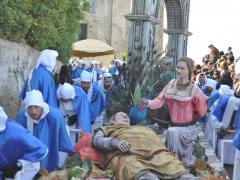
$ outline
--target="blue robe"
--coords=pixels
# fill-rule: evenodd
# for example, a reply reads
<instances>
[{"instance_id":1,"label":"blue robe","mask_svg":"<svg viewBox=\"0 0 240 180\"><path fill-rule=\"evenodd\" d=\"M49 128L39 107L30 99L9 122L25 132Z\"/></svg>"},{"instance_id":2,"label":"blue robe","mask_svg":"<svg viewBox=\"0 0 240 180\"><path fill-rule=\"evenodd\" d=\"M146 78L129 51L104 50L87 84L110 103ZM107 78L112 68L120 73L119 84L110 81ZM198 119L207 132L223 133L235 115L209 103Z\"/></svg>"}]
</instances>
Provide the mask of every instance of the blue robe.
<instances>
[{"instance_id":1,"label":"blue robe","mask_svg":"<svg viewBox=\"0 0 240 180\"><path fill-rule=\"evenodd\" d=\"M237 130L238 132L240 128L240 104L236 113L234 122L234 126Z\"/></svg>"},{"instance_id":2,"label":"blue robe","mask_svg":"<svg viewBox=\"0 0 240 180\"><path fill-rule=\"evenodd\" d=\"M56 88L55 83L51 75L45 66L41 65L40 64L38 68L33 70L32 77L31 82L30 80L31 90L35 89L40 91L42 93L44 101L49 105L53 107L58 107L57 101ZM28 87L28 79L27 79L24 84L24 85L20 94L20 97L23 101L26 95L26 92L30 91Z\"/></svg>"},{"instance_id":3,"label":"blue robe","mask_svg":"<svg viewBox=\"0 0 240 180\"><path fill-rule=\"evenodd\" d=\"M231 96L224 96L220 99L219 99L218 103L213 113L213 114L217 119L220 122L222 122L222 119L227 106L229 100ZM224 135L220 133L217 133L217 144L218 144L219 139L223 139ZM231 123L234 118L235 116L235 113L233 113L231 121ZM218 146L216 146L216 147L215 151L218 156L218 150L217 152Z\"/></svg>"},{"instance_id":4,"label":"blue robe","mask_svg":"<svg viewBox=\"0 0 240 180\"><path fill-rule=\"evenodd\" d=\"M35 137L31 135L28 131L14 121L8 119L6 123L6 129L2 132L0 132L0 170L7 166L11 165L20 159L29 161L34 162L40 162L43 156L47 153L47 149L46 145L45 145Z\"/></svg>"},{"instance_id":5,"label":"blue robe","mask_svg":"<svg viewBox=\"0 0 240 180\"><path fill-rule=\"evenodd\" d=\"M204 94L206 93L205 88L205 84L207 83L203 82L205 83L197 83L197 86L201 89Z\"/></svg>"},{"instance_id":6,"label":"blue robe","mask_svg":"<svg viewBox=\"0 0 240 180\"><path fill-rule=\"evenodd\" d=\"M33 135L39 139L47 146L49 150L48 154L41 162L41 168L47 169L49 172L53 171L57 168L58 162L58 152L60 151L64 152L69 153L73 152L73 148L68 134L67 133L65 121L63 117L60 113L58 109L50 107L49 108L49 112L46 116L46 117L40 120L39 124L34 124L33 131ZM26 110L21 110L18 114L15 120L25 128L28 129L27 122L27 118L25 115Z\"/></svg>"},{"instance_id":7,"label":"blue robe","mask_svg":"<svg viewBox=\"0 0 240 180\"><path fill-rule=\"evenodd\" d=\"M87 132L91 132L91 122L94 120L91 114L92 112L91 105L88 100L87 96L84 91L80 87L76 86L74 86L76 96L75 96L73 101L72 101L75 112L76 111L78 119L78 123L80 126L82 131Z\"/></svg>"},{"instance_id":8,"label":"blue robe","mask_svg":"<svg viewBox=\"0 0 240 180\"><path fill-rule=\"evenodd\" d=\"M230 97L231 96L224 96L220 99L219 99L218 103L215 109L214 110L213 115L216 117L219 122L222 122L222 120L227 104Z\"/></svg>"},{"instance_id":9,"label":"blue robe","mask_svg":"<svg viewBox=\"0 0 240 180\"><path fill-rule=\"evenodd\" d=\"M93 115L93 119L95 119L99 116L100 116L102 112L105 108L105 102L104 97L101 90L98 85L97 83L92 83L92 88L93 88L92 92L92 96L90 102L93 114L91 115Z\"/></svg>"},{"instance_id":10,"label":"blue robe","mask_svg":"<svg viewBox=\"0 0 240 180\"><path fill-rule=\"evenodd\" d=\"M115 74L118 70L119 69L115 66L114 66L109 69L109 73L112 75Z\"/></svg>"},{"instance_id":11,"label":"blue robe","mask_svg":"<svg viewBox=\"0 0 240 180\"><path fill-rule=\"evenodd\" d=\"M88 67L90 68L87 68L84 70L92 74L93 76L93 81L92 79L93 83L95 78L96 80L97 81L99 79L100 71L99 71L93 67ZM95 76L96 76L97 77L95 77Z\"/></svg>"},{"instance_id":12,"label":"blue robe","mask_svg":"<svg viewBox=\"0 0 240 180\"><path fill-rule=\"evenodd\" d=\"M207 102L207 103L208 111L214 103L219 97L219 93L216 91L212 91L209 96L210 97ZM206 114L202 117L197 117L196 120L197 118L197 122L202 123L206 123L207 119L207 115Z\"/></svg>"},{"instance_id":13,"label":"blue robe","mask_svg":"<svg viewBox=\"0 0 240 180\"><path fill-rule=\"evenodd\" d=\"M81 74L84 69L85 68L81 68L77 67L76 69L72 71L71 76L72 79L76 79L81 77Z\"/></svg>"},{"instance_id":14,"label":"blue robe","mask_svg":"<svg viewBox=\"0 0 240 180\"><path fill-rule=\"evenodd\" d=\"M92 73L92 72L94 69L94 67L88 67L84 70L90 73Z\"/></svg>"},{"instance_id":15,"label":"blue robe","mask_svg":"<svg viewBox=\"0 0 240 180\"><path fill-rule=\"evenodd\" d=\"M212 93L211 91L210 98L210 99L207 103L209 110L210 108L219 97L219 95L218 91L213 91Z\"/></svg>"},{"instance_id":16,"label":"blue robe","mask_svg":"<svg viewBox=\"0 0 240 180\"><path fill-rule=\"evenodd\" d=\"M237 130L237 132L234 138L233 139L233 144L239 151L240 149L240 129L239 131L240 127L240 105L239 105L235 118L234 124Z\"/></svg>"}]
</instances>

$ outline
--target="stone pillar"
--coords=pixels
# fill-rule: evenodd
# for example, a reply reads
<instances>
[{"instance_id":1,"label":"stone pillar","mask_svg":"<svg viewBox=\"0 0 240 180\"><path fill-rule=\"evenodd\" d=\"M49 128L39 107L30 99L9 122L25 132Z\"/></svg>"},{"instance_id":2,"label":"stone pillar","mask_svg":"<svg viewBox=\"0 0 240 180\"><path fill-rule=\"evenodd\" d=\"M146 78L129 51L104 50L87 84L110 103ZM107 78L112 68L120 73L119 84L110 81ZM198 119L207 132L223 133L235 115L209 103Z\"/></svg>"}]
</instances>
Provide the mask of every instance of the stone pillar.
<instances>
[{"instance_id":1,"label":"stone pillar","mask_svg":"<svg viewBox=\"0 0 240 180\"><path fill-rule=\"evenodd\" d=\"M133 94L136 85L139 81L141 87L141 80L143 79L152 60L153 52L154 41L155 31L155 25L161 21L157 18L160 4L160 0L132 0L132 13L124 16L130 21L129 31L128 54L128 61L127 84L129 84L129 89Z\"/></svg>"},{"instance_id":2,"label":"stone pillar","mask_svg":"<svg viewBox=\"0 0 240 180\"><path fill-rule=\"evenodd\" d=\"M167 50L166 55L174 59L174 64L172 65L176 66L176 63L178 59L184 56L187 56L187 46L188 36L192 34L189 32L185 32L181 30L165 30L164 32L168 34L168 39Z\"/></svg>"},{"instance_id":3,"label":"stone pillar","mask_svg":"<svg viewBox=\"0 0 240 180\"><path fill-rule=\"evenodd\" d=\"M171 11L171 12L167 12L168 26L167 30L163 31L168 34L167 55L168 56L172 57L174 61L174 66L175 66L178 59L184 56L187 56L187 48L188 38L191 34L188 30L189 12L190 4L190 0L177 0L179 1L173 0L165 0L166 7L167 11Z\"/></svg>"}]
</instances>

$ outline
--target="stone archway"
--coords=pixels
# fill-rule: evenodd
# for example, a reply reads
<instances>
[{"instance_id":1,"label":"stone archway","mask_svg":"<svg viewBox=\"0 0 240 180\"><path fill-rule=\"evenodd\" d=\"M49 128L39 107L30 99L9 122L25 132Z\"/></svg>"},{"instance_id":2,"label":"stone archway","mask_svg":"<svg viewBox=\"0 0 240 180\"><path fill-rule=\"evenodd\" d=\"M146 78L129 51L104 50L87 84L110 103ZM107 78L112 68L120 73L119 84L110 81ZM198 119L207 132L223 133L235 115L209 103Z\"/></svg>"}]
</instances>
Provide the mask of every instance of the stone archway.
<instances>
[{"instance_id":1,"label":"stone archway","mask_svg":"<svg viewBox=\"0 0 240 180\"><path fill-rule=\"evenodd\" d=\"M155 92L161 92L162 89L174 75L174 73L170 71L170 77L162 76L167 78L160 78L160 73L165 74L158 68L159 58L159 54L154 51L155 44L156 24L162 21L158 17L160 6L161 8L161 3L165 3L167 15L167 28L164 32L168 34L168 41L166 55L173 59L172 67L176 66L177 59L187 54L187 42L189 33L188 30L188 21L190 0L132 0L132 12L124 16L129 22L128 58L128 61L126 73L126 83L127 93L126 100L123 101L125 106L131 104L131 98L134 94L137 85L139 84L141 89L141 96L144 96L148 98L154 98L156 94ZM162 119L168 120L168 114L166 113Z\"/></svg>"},{"instance_id":2,"label":"stone archway","mask_svg":"<svg viewBox=\"0 0 240 180\"><path fill-rule=\"evenodd\" d=\"M173 58L174 62L174 65L176 65L176 61L181 57L187 55L187 50L188 36L192 33L188 32L189 12L190 4L190 0L164 0L167 14L167 28L164 32L168 34L167 55Z\"/></svg>"},{"instance_id":3,"label":"stone archway","mask_svg":"<svg viewBox=\"0 0 240 180\"><path fill-rule=\"evenodd\" d=\"M128 55L128 77L129 91L133 93L138 82L140 83L140 86L145 86L144 83L150 68L153 64L154 49L155 25L161 21L158 17L159 8L161 3L163 3L163 0L132 0L132 13L124 16L130 21L129 30ZM189 14L190 0L164 0L165 5L167 14L167 28L164 32L168 34L168 39L167 50L166 54L174 60L173 66L175 66L177 59L187 54L187 41L190 34L188 31L188 24Z\"/></svg>"}]
</instances>

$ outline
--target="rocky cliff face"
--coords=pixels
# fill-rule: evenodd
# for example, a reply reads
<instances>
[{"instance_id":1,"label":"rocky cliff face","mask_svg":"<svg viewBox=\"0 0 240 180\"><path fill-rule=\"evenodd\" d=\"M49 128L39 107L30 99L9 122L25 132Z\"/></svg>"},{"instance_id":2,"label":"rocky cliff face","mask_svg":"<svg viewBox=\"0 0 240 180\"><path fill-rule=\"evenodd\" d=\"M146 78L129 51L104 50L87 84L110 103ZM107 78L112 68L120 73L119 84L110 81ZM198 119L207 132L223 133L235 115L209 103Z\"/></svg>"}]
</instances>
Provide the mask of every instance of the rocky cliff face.
<instances>
[{"instance_id":1,"label":"rocky cliff face","mask_svg":"<svg viewBox=\"0 0 240 180\"><path fill-rule=\"evenodd\" d=\"M18 97L21 90L24 82L35 63L39 54L38 51L24 44L12 42L0 39L0 106L4 106L3 107L10 118L15 118L20 106L20 102Z\"/></svg>"}]
</instances>

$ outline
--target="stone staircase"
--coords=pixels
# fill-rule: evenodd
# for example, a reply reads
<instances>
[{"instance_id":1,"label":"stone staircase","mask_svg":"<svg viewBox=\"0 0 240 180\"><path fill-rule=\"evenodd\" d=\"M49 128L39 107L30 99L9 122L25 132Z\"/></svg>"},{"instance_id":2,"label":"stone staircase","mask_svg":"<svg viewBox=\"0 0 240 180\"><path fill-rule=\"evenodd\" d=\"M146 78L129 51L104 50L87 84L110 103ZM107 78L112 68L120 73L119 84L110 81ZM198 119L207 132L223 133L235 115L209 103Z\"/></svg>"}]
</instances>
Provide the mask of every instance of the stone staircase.
<instances>
[{"instance_id":1,"label":"stone staircase","mask_svg":"<svg viewBox=\"0 0 240 180\"><path fill-rule=\"evenodd\" d=\"M197 128L199 132L198 134L200 141L201 147L202 145L205 149L205 153L208 157L208 164L213 168L215 173L220 176L225 176L225 180L230 180L228 174L224 168L223 165L220 160L216 155L212 147L208 141L207 140L204 133L203 132L201 126L197 126ZM163 142L165 142L166 136L166 130L164 130L163 133L159 134L160 137Z\"/></svg>"},{"instance_id":2,"label":"stone staircase","mask_svg":"<svg viewBox=\"0 0 240 180\"><path fill-rule=\"evenodd\" d=\"M226 180L230 180L230 179L227 172L225 170L223 166L223 165L220 160L216 155L214 151L212 146L210 144L205 137L205 134L201 130L199 127L199 132L200 144L205 148L205 152L208 158L208 163L214 170L218 175L222 176L226 176Z\"/></svg>"}]
</instances>

